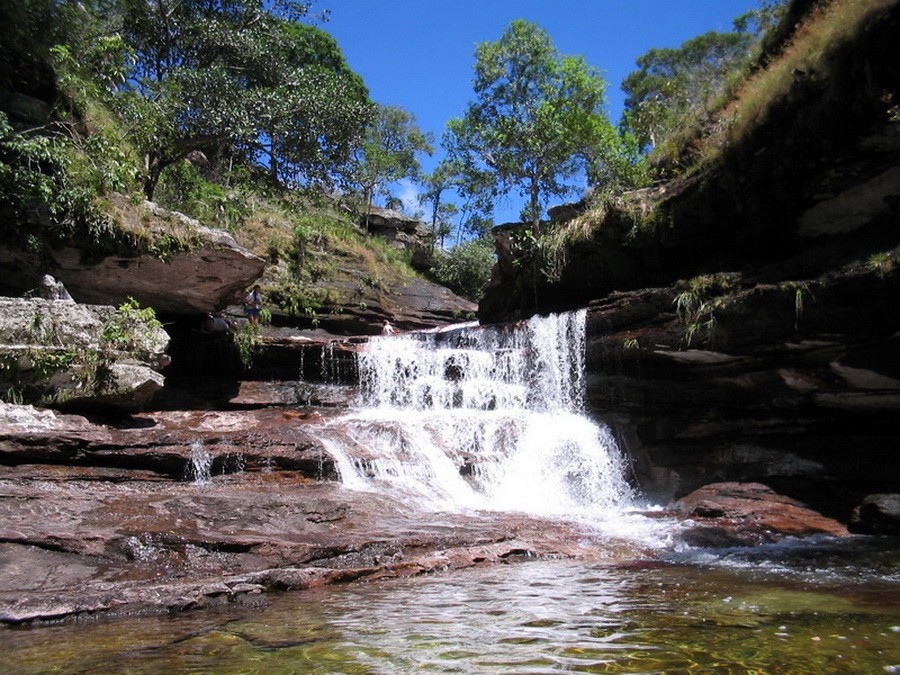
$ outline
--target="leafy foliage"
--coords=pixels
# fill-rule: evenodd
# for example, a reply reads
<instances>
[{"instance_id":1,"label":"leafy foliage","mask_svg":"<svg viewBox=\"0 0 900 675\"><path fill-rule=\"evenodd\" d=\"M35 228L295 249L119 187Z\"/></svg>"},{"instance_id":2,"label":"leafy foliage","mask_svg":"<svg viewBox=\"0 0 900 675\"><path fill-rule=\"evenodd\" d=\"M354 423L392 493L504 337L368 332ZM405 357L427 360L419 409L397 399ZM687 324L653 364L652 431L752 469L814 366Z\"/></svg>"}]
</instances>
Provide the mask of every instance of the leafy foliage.
<instances>
[{"instance_id":1,"label":"leafy foliage","mask_svg":"<svg viewBox=\"0 0 900 675\"><path fill-rule=\"evenodd\" d=\"M767 36L785 14L788 0L761 0L760 7L735 18L732 33L711 31L686 41L678 48L651 49L637 59L638 69L629 74L621 85L626 95L625 108L620 127L632 135L641 149L649 148L656 164L675 163L680 159L687 141L701 134L719 130L715 127L730 124L730 120L718 117L718 110L751 70Z\"/></svg>"},{"instance_id":2,"label":"leafy foliage","mask_svg":"<svg viewBox=\"0 0 900 675\"><path fill-rule=\"evenodd\" d=\"M103 183L103 169L90 164L78 152L71 138L62 129L43 134L18 133L13 130L6 115L0 111L0 228L8 242L22 244L32 252L40 255L47 247L70 241L97 243L110 235L112 225L97 204L98 183Z\"/></svg>"},{"instance_id":3,"label":"leafy foliage","mask_svg":"<svg viewBox=\"0 0 900 675\"><path fill-rule=\"evenodd\" d=\"M736 275L722 274L710 274L696 277L680 283L681 292L677 295L674 302L678 317L685 326L684 342L686 347L691 347L695 340L701 340L714 345L716 329L716 311L739 286L739 280Z\"/></svg>"},{"instance_id":4,"label":"leafy foliage","mask_svg":"<svg viewBox=\"0 0 900 675\"><path fill-rule=\"evenodd\" d=\"M866 262L866 267L873 272L883 281L893 274L900 265L900 255L895 251L883 251L871 255Z\"/></svg>"},{"instance_id":5,"label":"leafy foliage","mask_svg":"<svg viewBox=\"0 0 900 675\"><path fill-rule=\"evenodd\" d=\"M159 185L155 198L160 205L175 210L189 213L195 218L204 223L214 223L218 227L233 232L239 229L248 215L247 197L253 188L239 170L232 171L228 186L205 177L200 169L189 161L185 160L168 166L161 174Z\"/></svg>"},{"instance_id":6,"label":"leafy foliage","mask_svg":"<svg viewBox=\"0 0 900 675\"><path fill-rule=\"evenodd\" d=\"M279 194L251 195L247 202L248 214L235 238L246 247L266 255L269 264L261 283L269 305L303 324L317 325L323 314L339 313L368 303L366 298L386 291L416 274L410 266L410 252L398 250L381 238L366 236L355 224L348 203L285 191Z\"/></svg>"},{"instance_id":7,"label":"leafy foliage","mask_svg":"<svg viewBox=\"0 0 900 675\"><path fill-rule=\"evenodd\" d=\"M143 190L151 198L164 168L200 150L209 156L253 163L258 156L267 157L271 176L290 183L316 183L330 180L349 159L351 146L372 115L368 95L362 80L348 68L335 41L323 31L298 21L306 14L306 6L295 3L264 3L260 0L161 0L151 3L140 0L114 0L99 15L108 32L122 34L135 51L134 67L116 100L122 117L133 127L135 139L145 157L146 172Z\"/></svg>"},{"instance_id":8,"label":"leafy foliage","mask_svg":"<svg viewBox=\"0 0 900 675\"><path fill-rule=\"evenodd\" d=\"M101 333L101 340L106 348L133 353L140 356L144 351L144 341L148 331L162 328L161 324L156 317L155 310L151 307L141 308L139 303L133 298L129 297L127 301L118 307L105 323Z\"/></svg>"},{"instance_id":9,"label":"leafy foliage","mask_svg":"<svg viewBox=\"0 0 900 675\"><path fill-rule=\"evenodd\" d=\"M252 366L255 358L262 348L263 343L259 326L255 324L247 323L234 333L232 337L240 360L244 368L248 371Z\"/></svg>"},{"instance_id":10,"label":"leafy foliage","mask_svg":"<svg viewBox=\"0 0 900 675\"><path fill-rule=\"evenodd\" d=\"M678 48L652 49L637 59L638 70L628 75L621 86L627 95L625 124L635 135L641 144L654 148L665 144L690 120L703 118L716 98L722 93L730 73L740 64L748 64L754 39L752 35L740 32L722 33L712 31L686 41Z\"/></svg>"},{"instance_id":11,"label":"leafy foliage","mask_svg":"<svg viewBox=\"0 0 900 675\"><path fill-rule=\"evenodd\" d=\"M417 155L423 152L429 154L433 152L431 136L419 129L412 114L399 107L378 105L375 117L366 129L362 141L355 149L353 166L348 175L349 182L361 190L365 207L371 206L378 190L387 184L405 178L417 178L422 171Z\"/></svg>"},{"instance_id":12,"label":"leafy foliage","mask_svg":"<svg viewBox=\"0 0 900 675\"><path fill-rule=\"evenodd\" d=\"M459 163L463 177L489 177L491 193L505 194L516 188L527 200L522 216L539 229L542 204L551 196L562 196L571 192L573 186L569 181L585 168L588 154L610 126L604 111L605 82L597 70L587 65L581 57L563 56L554 48L548 34L536 25L522 19L512 23L499 41L482 43L476 47L475 82L475 100L468 105L464 116L450 121L445 139L450 157Z\"/></svg>"},{"instance_id":13,"label":"leafy foliage","mask_svg":"<svg viewBox=\"0 0 900 675\"><path fill-rule=\"evenodd\" d=\"M438 281L460 295L474 301L480 299L490 278L495 259L492 243L483 237L464 242L445 252L441 251L438 255L433 272Z\"/></svg>"}]
</instances>

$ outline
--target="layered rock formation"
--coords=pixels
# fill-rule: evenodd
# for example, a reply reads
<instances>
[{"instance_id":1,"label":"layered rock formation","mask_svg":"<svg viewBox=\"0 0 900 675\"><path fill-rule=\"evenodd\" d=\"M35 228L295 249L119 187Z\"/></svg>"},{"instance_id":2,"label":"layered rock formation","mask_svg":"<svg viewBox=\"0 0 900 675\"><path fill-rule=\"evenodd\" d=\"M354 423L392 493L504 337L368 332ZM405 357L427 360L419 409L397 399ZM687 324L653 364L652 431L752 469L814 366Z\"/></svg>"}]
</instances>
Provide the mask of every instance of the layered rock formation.
<instances>
[{"instance_id":1,"label":"layered rock formation","mask_svg":"<svg viewBox=\"0 0 900 675\"><path fill-rule=\"evenodd\" d=\"M420 220L405 215L395 210L373 206L369 206L364 215L360 216L359 227L372 234L383 237L399 248L430 249L432 244L431 235Z\"/></svg>"},{"instance_id":2,"label":"layered rock formation","mask_svg":"<svg viewBox=\"0 0 900 675\"><path fill-rule=\"evenodd\" d=\"M854 527L888 533L896 524L898 409L900 405L897 204L898 135L881 102L885 91L898 92L897 11L891 8L840 54L836 77L799 80L789 99L713 172L625 197L621 210L613 204L595 238L572 245L556 282L532 279L509 256L509 228L497 231L501 258L482 315L489 322L590 304L586 357L589 411L611 425L632 462L634 481L648 497L664 503L689 494L669 516L692 521L680 539L701 546L750 545L808 533L844 534L842 524L810 512L800 502L846 523L855 505ZM240 362L232 336L202 331L202 313L235 301L234 294L259 276L263 263L219 233L149 205L116 200L113 207L135 230L173 236L157 255L84 260L84 251L55 250L53 265L76 299L121 304L129 295L170 315L172 374L144 412L157 373L115 402L104 387L136 367L161 366L166 337L152 329L137 366L132 345L101 379L48 369L55 362L72 366L119 334L116 309L46 301L4 300L3 375L25 373L47 403L68 398L104 415L89 418L0 403L0 622L16 623L106 612L161 611L257 600L262 592L390 575L414 574L538 555L633 559L647 553L627 543L593 545L580 528L507 516L436 516L338 485L335 461L315 437L314 426L352 402L356 340L333 340L334 335L371 333L383 317L406 329L453 321L472 308L416 279L389 287L350 269L334 285L354 302L302 335L288 326L265 328L251 369ZM46 269L26 256L6 250L0 258L6 292L32 289ZM656 225L642 229L629 217L651 203ZM724 271L707 286L678 279ZM17 331L38 332L27 344Z\"/></svg>"},{"instance_id":3,"label":"layered rock formation","mask_svg":"<svg viewBox=\"0 0 900 675\"><path fill-rule=\"evenodd\" d=\"M716 310L706 318L711 334L689 336L692 328L676 315L678 289L662 288L613 294L591 305L587 340L588 398L595 415L611 423L633 460L637 482L649 496L664 503L710 482L725 480L760 481L847 523L852 508L871 492L893 492L900 481L895 455L900 426L900 376L897 314L888 309L898 303L898 275L882 278L874 271L858 267L821 280L808 288L799 307L796 286L748 283L718 298Z\"/></svg>"},{"instance_id":4,"label":"layered rock formation","mask_svg":"<svg viewBox=\"0 0 900 675\"><path fill-rule=\"evenodd\" d=\"M637 555L632 546L586 548L587 533L560 523L535 522L523 517L421 513L372 493L348 490L335 481L334 463L310 430L328 411L266 405L257 391L245 410L144 412L114 426L97 424L85 418L0 403L0 622L17 623L107 612L128 614L213 606L229 602L258 602L263 591L303 588L358 579L410 575L511 560L517 557L589 555L599 559Z\"/></svg>"},{"instance_id":5,"label":"layered rock formation","mask_svg":"<svg viewBox=\"0 0 900 675\"><path fill-rule=\"evenodd\" d=\"M516 263L513 254L514 225L495 231L499 261L479 315L485 322L589 305L588 350L588 399L596 417L610 422L634 461L635 481L653 498L665 503L712 481L759 481L844 521L868 493L894 493L900 481L895 454L900 430L900 346L896 308L900 303L900 168L900 126L891 105L900 92L900 70L893 45L900 39L900 6L889 1L874 8L853 38L832 47L819 72L797 74L785 98L773 101L754 129L727 148L719 161L680 179L623 196L586 215L570 209L563 215L595 220L589 237L576 237L554 258L551 278L530 273L542 266Z\"/></svg>"},{"instance_id":6,"label":"layered rock formation","mask_svg":"<svg viewBox=\"0 0 900 675\"><path fill-rule=\"evenodd\" d=\"M581 306L610 292L668 285L680 279L715 272L758 270L762 281L772 282L812 279L853 262L864 262L874 256L887 256L898 245L896 222L900 200L897 174L900 163L900 126L897 122L896 101L900 94L900 74L894 48L900 33L900 9L896 2L883 2L852 37L832 47L823 60L822 71L795 78L785 96L772 100L753 128L731 142L715 162L670 181L609 200L581 225L591 236L573 238L554 262L552 277L531 274L532 265L514 263L510 242L517 228L509 224L496 229L498 267L479 310L483 321L514 320L530 313ZM578 209L567 209L563 215L576 216Z\"/></svg>"},{"instance_id":7,"label":"layered rock formation","mask_svg":"<svg viewBox=\"0 0 900 675\"><path fill-rule=\"evenodd\" d=\"M109 410L123 412L141 409L163 385L164 379L158 371L170 362L166 352L170 339L157 320L128 306L119 308L85 305L59 300L0 298L0 389L11 399L19 398L48 405Z\"/></svg>"},{"instance_id":8,"label":"layered rock formation","mask_svg":"<svg viewBox=\"0 0 900 675\"><path fill-rule=\"evenodd\" d=\"M63 283L76 301L91 304L119 305L130 297L161 312L202 313L220 309L242 297L246 287L262 274L266 262L237 244L227 232L206 227L182 214L165 210L150 202L135 205L124 195L113 195L110 200L110 214L126 236L145 238L153 242L150 247L156 252L131 255L98 255L82 249L68 248L50 250L50 260L33 256L22 250L0 246L0 291L10 295L19 295L35 287L43 274L50 272Z\"/></svg>"}]
</instances>

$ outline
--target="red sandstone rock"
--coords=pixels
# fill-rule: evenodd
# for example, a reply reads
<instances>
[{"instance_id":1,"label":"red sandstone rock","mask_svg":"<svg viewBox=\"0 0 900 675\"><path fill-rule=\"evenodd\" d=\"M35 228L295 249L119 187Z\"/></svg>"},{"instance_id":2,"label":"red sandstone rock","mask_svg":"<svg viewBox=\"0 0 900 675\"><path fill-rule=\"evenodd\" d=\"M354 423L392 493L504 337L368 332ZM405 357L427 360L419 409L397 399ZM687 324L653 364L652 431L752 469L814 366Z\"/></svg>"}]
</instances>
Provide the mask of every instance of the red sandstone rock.
<instances>
[{"instance_id":1,"label":"red sandstone rock","mask_svg":"<svg viewBox=\"0 0 900 675\"><path fill-rule=\"evenodd\" d=\"M675 506L683 513L700 522L697 527L691 528L683 533L683 539L692 545L711 546L744 545L778 540L786 536L800 536L816 534L847 535L848 531L844 525L809 508L794 499L778 494L766 486L758 483L741 483L727 482L706 485L678 501Z\"/></svg>"}]
</instances>

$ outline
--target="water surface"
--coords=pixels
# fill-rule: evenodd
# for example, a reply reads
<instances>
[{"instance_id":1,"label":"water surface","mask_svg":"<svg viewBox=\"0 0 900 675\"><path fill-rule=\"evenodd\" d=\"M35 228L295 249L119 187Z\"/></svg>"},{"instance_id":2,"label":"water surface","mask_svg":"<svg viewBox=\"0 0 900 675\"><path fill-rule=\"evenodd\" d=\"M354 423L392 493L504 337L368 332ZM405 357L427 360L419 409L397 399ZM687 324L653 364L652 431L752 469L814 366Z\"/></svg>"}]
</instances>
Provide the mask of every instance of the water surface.
<instances>
[{"instance_id":1,"label":"water surface","mask_svg":"<svg viewBox=\"0 0 900 675\"><path fill-rule=\"evenodd\" d=\"M858 539L841 542L827 540L762 549L680 553L666 560L610 566L571 560L528 561L409 579L398 579L276 595L269 606L174 616L98 621L0 632L7 672L127 673L190 672L241 673L767 673L867 673L900 672L900 569L895 540Z\"/></svg>"}]
</instances>

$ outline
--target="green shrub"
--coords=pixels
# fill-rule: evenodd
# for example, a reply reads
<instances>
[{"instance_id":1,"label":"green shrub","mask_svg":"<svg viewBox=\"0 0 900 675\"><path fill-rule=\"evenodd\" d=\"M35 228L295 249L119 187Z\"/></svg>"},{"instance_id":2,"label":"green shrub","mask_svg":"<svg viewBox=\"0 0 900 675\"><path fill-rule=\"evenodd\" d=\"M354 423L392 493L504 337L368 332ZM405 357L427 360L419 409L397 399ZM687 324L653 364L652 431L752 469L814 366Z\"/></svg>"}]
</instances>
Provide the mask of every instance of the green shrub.
<instances>
[{"instance_id":1,"label":"green shrub","mask_svg":"<svg viewBox=\"0 0 900 675\"><path fill-rule=\"evenodd\" d=\"M682 290L674 300L678 317L685 326L684 345L689 348L697 338L711 346L715 345L716 331L716 311L739 287L739 278L734 274L717 274L701 275L680 283L676 286Z\"/></svg>"},{"instance_id":2,"label":"green shrub","mask_svg":"<svg viewBox=\"0 0 900 675\"><path fill-rule=\"evenodd\" d=\"M476 239L463 243L437 255L436 263L433 269L434 276L438 281L463 297L476 301L480 299L489 280L495 260L492 243L484 239Z\"/></svg>"},{"instance_id":3,"label":"green shrub","mask_svg":"<svg viewBox=\"0 0 900 675\"><path fill-rule=\"evenodd\" d=\"M148 330L162 329L162 324L157 320L153 307L141 308L139 303L133 298L129 297L128 301L119 306L104 324L101 334L101 339L104 347L115 350L129 352L140 355L143 350L141 339L146 336Z\"/></svg>"},{"instance_id":4,"label":"green shrub","mask_svg":"<svg viewBox=\"0 0 900 675\"><path fill-rule=\"evenodd\" d=\"M233 338L234 344L237 349L239 357L245 369L250 369L256 356L259 352L263 343L260 331L259 326L251 323L247 323L238 330L233 333Z\"/></svg>"},{"instance_id":5,"label":"green shrub","mask_svg":"<svg viewBox=\"0 0 900 675\"><path fill-rule=\"evenodd\" d=\"M235 232L241 227L249 213L246 196L242 188L238 187L229 188L204 178L199 169L189 161L183 160L166 168L162 173L153 198L162 206L188 215L208 226Z\"/></svg>"},{"instance_id":6,"label":"green shrub","mask_svg":"<svg viewBox=\"0 0 900 675\"><path fill-rule=\"evenodd\" d=\"M0 203L5 216L2 220L8 240L29 245L36 249L60 243L81 236L93 241L107 227L106 219L95 206L96 191L77 181L71 171L75 149L71 140L59 131L53 134L19 133L13 130L6 115L0 111Z\"/></svg>"}]
</instances>

